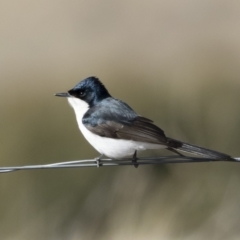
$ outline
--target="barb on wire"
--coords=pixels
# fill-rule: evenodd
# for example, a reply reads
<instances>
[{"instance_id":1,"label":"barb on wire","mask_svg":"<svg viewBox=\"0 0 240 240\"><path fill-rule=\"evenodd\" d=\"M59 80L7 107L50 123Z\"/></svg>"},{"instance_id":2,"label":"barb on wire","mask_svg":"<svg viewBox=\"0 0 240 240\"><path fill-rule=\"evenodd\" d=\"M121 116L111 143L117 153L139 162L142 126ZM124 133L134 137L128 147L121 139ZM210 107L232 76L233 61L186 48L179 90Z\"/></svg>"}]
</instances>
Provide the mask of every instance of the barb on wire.
<instances>
[{"instance_id":1,"label":"barb on wire","mask_svg":"<svg viewBox=\"0 0 240 240\"><path fill-rule=\"evenodd\" d=\"M119 159L120 160L112 159L103 159L95 160L97 159L81 160L72 161L53 163L49 164L37 165L16 166L8 167L0 167L0 173L5 173L22 170L28 170L49 169L72 168L95 167L119 166L134 165L137 165L164 164L187 163L210 162L222 161L235 162L240 162L240 158L224 159L218 159L204 158L196 157L178 156L174 156L152 157L147 157L137 158L137 162L131 158Z\"/></svg>"}]
</instances>

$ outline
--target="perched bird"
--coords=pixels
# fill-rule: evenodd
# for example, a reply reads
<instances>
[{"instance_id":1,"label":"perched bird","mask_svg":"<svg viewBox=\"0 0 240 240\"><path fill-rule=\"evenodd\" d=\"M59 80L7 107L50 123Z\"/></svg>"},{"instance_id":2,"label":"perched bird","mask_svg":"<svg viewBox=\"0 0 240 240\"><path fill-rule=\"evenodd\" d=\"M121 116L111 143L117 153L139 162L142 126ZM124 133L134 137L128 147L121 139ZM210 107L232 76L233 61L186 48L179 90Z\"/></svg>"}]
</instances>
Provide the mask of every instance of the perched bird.
<instances>
[{"instance_id":1,"label":"perched bird","mask_svg":"<svg viewBox=\"0 0 240 240\"><path fill-rule=\"evenodd\" d=\"M114 98L110 95L108 91L98 78L94 77L88 77L80 82L72 89L65 93L58 93L54 96L62 97L66 97L73 108L75 112L78 125L83 135L88 141L101 155L98 159L103 155L107 156L114 159L120 159L126 157L133 157L135 160L137 152L148 149L159 149L164 148L183 156L179 151L185 152L214 159L232 159L229 155L212 150L200 147L167 137L164 133L164 131L154 124L152 120L138 115L129 105L122 101Z\"/></svg>"}]
</instances>

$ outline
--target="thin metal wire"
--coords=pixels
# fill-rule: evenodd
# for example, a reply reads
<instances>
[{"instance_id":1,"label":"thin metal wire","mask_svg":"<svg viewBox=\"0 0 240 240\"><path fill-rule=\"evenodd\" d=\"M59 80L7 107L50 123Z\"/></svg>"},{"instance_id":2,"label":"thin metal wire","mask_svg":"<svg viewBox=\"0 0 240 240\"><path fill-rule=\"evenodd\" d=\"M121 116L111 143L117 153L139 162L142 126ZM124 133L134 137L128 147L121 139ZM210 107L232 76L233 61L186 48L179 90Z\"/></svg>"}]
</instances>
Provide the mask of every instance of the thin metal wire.
<instances>
[{"instance_id":1,"label":"thin metal wire","mask_svg":"<svg viewBox=\"0 0 240 240\"><path fill-rule=\"evenodd\" d=\"M224 159L219 159L203 158L197 157L177 156L165 156L161 157L147 157L137 158L137 162L130 158L115 160L117 159L102 159L98 160L94 159L85 160L81 160L62 162L53 163L49 164L37 165L15 166L9 167L0 167L0 173L5 173L22 170L32 170L49 169L72 168L95 167L121 166L134 165L142 165L161 164L165 164L188 163L211 162L223 161L230 162L240 162L240 158Z\"/></svg>"}]
</instances>

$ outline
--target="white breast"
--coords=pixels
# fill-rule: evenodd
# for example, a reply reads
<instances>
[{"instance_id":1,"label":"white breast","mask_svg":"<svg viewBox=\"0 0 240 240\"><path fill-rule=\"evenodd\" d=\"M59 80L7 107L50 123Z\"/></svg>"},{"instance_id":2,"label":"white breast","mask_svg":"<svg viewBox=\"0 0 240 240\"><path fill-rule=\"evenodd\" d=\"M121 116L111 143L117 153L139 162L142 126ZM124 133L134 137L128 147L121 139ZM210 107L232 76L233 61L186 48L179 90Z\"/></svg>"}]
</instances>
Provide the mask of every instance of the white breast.
<instances>
[{"instance_id":1,"label":"white breast","mask_svg":"<svg viewBox=\"0 0 240 240\"><path fill-rule=\"evenodd\" d=\"M85 102L79 99L72 97L67 99L73 108L75 112L78 124L79 127L82 133L89 143L100 153L111 158L122 158L130 156L134 156L133 155L136 150L140 151L148 149L156 149L163 148L166 147L158 144L154 144L141 142L136 142L131 140L111 139L113 138L102 137L95 134L90 131L83 125L82 120L83 116L89 108L88 104Z\"/></svg>"}]
</instances>

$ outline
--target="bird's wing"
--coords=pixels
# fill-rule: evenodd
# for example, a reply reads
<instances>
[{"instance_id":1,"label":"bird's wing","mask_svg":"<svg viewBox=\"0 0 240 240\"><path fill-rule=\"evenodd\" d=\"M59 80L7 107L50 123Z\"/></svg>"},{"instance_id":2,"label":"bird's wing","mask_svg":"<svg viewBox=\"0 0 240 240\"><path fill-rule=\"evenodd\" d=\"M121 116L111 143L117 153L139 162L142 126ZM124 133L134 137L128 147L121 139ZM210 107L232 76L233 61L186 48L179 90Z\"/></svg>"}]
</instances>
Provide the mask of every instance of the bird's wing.
<instances>
[{"instance_id":1,"label":"bird's wing","mask_svg":"<svg viewBox=\"0 0 240 240\"><path fill-rule=\"evenodd\" d=\"M135 113L128 105L121 101L116 99L111 98L106 101L103 101L99 104L92 108L84 115L83 119L83 123L86 128L90 131L100 136L104 137L137 141L158 144L167 144L167 139L165 135L163 130L158 127L150 120L146 118L140 116Z\"/></svg>"}]
</instances>

